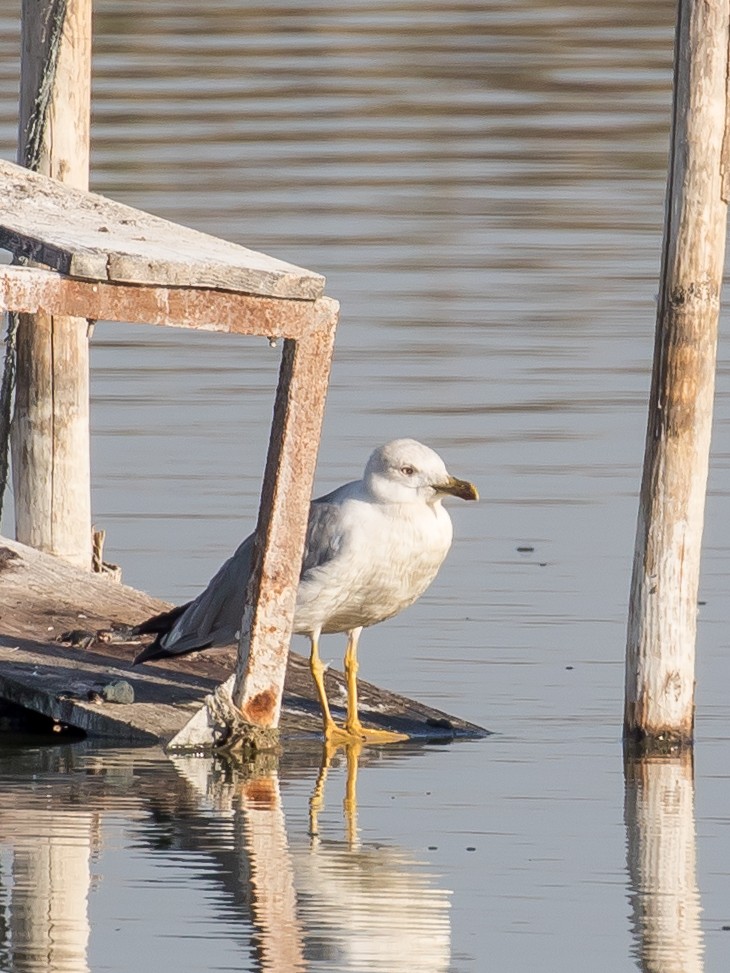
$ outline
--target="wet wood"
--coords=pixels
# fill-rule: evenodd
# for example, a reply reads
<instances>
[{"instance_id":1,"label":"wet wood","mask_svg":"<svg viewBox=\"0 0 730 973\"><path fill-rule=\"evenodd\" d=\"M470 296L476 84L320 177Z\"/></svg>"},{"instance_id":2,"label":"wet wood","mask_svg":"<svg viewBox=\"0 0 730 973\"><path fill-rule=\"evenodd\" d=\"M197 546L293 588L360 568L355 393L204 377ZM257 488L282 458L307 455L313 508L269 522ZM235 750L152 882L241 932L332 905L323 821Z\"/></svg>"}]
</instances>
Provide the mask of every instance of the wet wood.
<instances>
[{"instance_id":1,"label":"wet wood","mask_svg":"<svg viewBox=\"0 0 730 973\"><path fill-rule=\"evenodd\" d=\"M78 569L65 562L0 537L0 699L12 701L97 737L113 738L121 742L168 742L185 726L209 694L235 669L236 646L132 667L131 662L140 644L95 641L85 648L56 643L60 634L77 629L95 631L107 629L113 624L134 624L169 606L139 591ZM485 734L481 728L398 695L361 683L361 714L366 724L405 732L417 739L447 739ZM306 659L291 652L284 687L281 726L283 747L299 738L319 738L321 719ZM116 679L126 679L134 690L135 702L127 704L91 702L88 694ZM327 672L327 688L338 718L344 718L346 692L341 672Z\"/></svg>"},{"instance_id":2,"label":"wet wood","mask_svg":"<svg viewBox=\"0 0 730 973\"><path fill-rule=\"evenodd\" d=\"M713 406L718 320L725 248L727 207L722 197L722 146L725 133L729 0L681 0L678 11L674 85L674 119L667 194L662 268L653 373L630 602L627 644L624 734L628 739L690 742L693 736L695 643L700 559Z\"/></svg>"},{"instance_id":3,"label":"wet wood","mask_svg":"<svg viewBox=\"0 0 730 973\"><path fill-rule=\"evenodd\" d=\"M184 227L93 193L78 192L8 162L0 161L0 190L4 202L0 223L0 245L67 275L94 280L165 286L216 288L271 297L314 300L324 292L323 276L239 245Z\"/></svg>"},{"instance_id":4,"label":"wet wood","mask_svg":"<svg viewBox=\"0 0 730 973\"><path fill-rule=\"evenodd\" d=\"M15 501L16 536L25 543L64 558L81 567L91 569L91 504L89 442L89 358L86 320L70 316L64 308L58 317L40 310L32 316L22 315L18 321L16 394L12 434L13 478ZM91 0L68 0L64 7L50 0L23 0L20 111L18 161L43 173L38 175L5 163L33 185L65 185L60 191L88 189L91 50ZM2 187L3 205L12 213L18 201Z\"/></svg>"}]
</instances>

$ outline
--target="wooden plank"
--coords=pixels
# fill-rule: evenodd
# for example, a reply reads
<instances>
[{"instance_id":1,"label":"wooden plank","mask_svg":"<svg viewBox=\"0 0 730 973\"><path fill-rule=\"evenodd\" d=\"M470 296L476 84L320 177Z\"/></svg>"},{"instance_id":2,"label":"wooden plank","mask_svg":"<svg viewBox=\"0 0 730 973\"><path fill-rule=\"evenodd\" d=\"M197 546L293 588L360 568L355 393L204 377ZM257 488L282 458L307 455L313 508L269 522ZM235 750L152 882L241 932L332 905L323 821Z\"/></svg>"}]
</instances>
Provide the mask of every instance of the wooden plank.
<instances>
[{"instance_id":1,"label":"wooden plank","mask_svg":"<svg viewBox=\"0 0 730 973\"><path fill-rule=\"evenodd\" d=\"M168 742L182 729L210 693L229 676L236 664L235 646L168 659L132 668L130 664L140 645L97 641L84 650L53 642L62 632L82 628L94 631L116 624L133 624L170 606L134 589L79 570L65 562L0 537L0 698L20 703L95 736L113 738L123 742ZM418 740L484 736L486 731L478 726L363 682L361 686L361 715L367 724L399 730ZM291 652L284 690L281 725L283 745L300 738L321 739L321 718L306 659ZM126 679L135 691L133 704L94 703L85 698L87 691L116 679ZM327 672L327 688L336 716L343 719L347 693L341 672Z\"/></svg>"},{"instance_id":2,"label":"wooden plank","mask_svg":"<svg viewBox=\"0 0 730 973\"><path fill-rule=\"evenodd\" d=\"M87 321L60 309L60 317L43 312L20 316L18 323L16 392L11 442L12 446L16 536L21 541L91 570L92 554L89 424L89 358ZM65 188L88 189L91 52L91 0L68 0L64 8L47 0L23 0L19 160L62 182Z\"/></svg>"},{"instance_id":3,"label":"wooden plank","mask_svg":"<svg viewBox=\"0 0 730 973\"><path fill-rule=\"evenodd\" d=\"M7 162L0 161L0 246L69 275L82 278L151 285L217 288L272 297L313 300L324 294L323 276L236 244L179 225L98 195L76 190Z\"/></svg>"},{"instance_id":4,"label":"wooden plank","mask_svg":"<svg viewBox=\"0 0 730 973\"><path fill-rule=\"evenodd\" d=\"M52 314L60 311L93 319L181 327L202 330L273 337L300 338L312 331L330 327L329 322L336 314L339 304L326 296L314 301L306 301L261 297L227 291L200 288L148 286L86 281L64 276L56 272L32 268L0 265L0 308L33 313L43 308Z\"/></svg>"}]
</instances>

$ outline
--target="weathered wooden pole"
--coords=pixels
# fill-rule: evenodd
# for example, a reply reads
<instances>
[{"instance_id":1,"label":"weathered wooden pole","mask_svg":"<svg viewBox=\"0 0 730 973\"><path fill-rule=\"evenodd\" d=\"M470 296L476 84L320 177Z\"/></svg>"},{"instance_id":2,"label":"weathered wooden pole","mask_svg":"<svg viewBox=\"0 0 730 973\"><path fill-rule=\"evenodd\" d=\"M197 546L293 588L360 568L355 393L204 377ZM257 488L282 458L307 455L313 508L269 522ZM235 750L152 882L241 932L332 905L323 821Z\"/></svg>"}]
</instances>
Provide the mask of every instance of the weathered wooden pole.
<instances>
[{"instance_id":1,"label":"weathered wooden pole","mask_svg":"<svg viewBox=\"0 0 730 973\"><path fill-rule=\"evenodd\" d=\"M17 540L60 557L90 570L92 548L90 498L88 326L85 319L37 314L20 316L17 337L17 374L12 436L13 475ZM91 39L91 0L23 0L20 117L18 162L77 188L88 189Z\"/></svg>"},{"instance_id":2,"label":"weathered wooden pole","mask_svg":"<svg viewBox=\"0 0 730 973\"><path fill-rule=\"evenodd\" d=\"M722 193L730 0L679 0L675 50L673 119L666 204L663 253L653 372L628 621L624 730L625 740L647 744L690 743L693 735L695 638L700 558L714 391L718 318L726 233L726 204Z\"/></svg>"}]
</instances>

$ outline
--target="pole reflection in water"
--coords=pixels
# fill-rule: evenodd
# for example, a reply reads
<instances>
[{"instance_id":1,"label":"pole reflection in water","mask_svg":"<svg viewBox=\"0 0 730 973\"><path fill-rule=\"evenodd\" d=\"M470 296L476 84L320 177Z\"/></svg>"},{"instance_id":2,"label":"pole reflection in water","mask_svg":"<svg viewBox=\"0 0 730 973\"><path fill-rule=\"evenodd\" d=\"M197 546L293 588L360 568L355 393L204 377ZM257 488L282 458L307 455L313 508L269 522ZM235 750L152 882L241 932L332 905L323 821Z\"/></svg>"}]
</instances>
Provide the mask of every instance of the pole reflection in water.
<instances>
[{"instance_id":1,"label":"pole reflection in water","mask_svg":"<svg viewBox=\"0 0 730 973\"><path fill-rule=\"evenodd\" d=\"M633 926L638 964L643 973L700 973L703 969L703 943L700 922L701 907L696 877L696 838L695 834L693 761L691 750L676 756L627 756L625 760L625 818L627 833L627 853Z\"/></svg>"},{"instance_id":2,"label":"pole reflection in water","mask_svg":"<svg viewBox=\"0 0 730 973\"><path fill-rule=\"evenodd\" d=\"M0 826L5 837L4 843L11 844L11 884L9 892L7 932L9 942L7 954L13 973L88 973L87 948L90 929L87 911L87 903L91 882L90 861L96 834L96 815L80 811L48 810L38 809L32 816L5 807L0 816Z\"/></svg>"}]
</instances>

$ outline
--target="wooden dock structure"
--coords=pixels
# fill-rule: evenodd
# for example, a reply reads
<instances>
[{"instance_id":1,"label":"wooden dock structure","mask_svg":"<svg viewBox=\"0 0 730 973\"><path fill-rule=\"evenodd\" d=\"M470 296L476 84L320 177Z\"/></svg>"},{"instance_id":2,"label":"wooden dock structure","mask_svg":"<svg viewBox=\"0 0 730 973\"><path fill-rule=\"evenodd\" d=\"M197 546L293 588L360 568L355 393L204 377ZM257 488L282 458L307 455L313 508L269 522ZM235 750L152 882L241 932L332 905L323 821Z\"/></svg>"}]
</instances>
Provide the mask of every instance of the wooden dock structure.
<instances>
[{"instance_id":1,"label":"wooden dock structure","mask_svg":"<svg viewBox=\"0 0 730 973\"><path fill-rule=\"evenodd\" d=\"M105 641L103 634L86 646L83 637L58 641L66 633L84 631L93 633L109 631L114 625L132 625L171 606L101 575L83 571L58 559L0 536L0 698L51 718L61 727L74 727L92 736L126 744L169 744L217 687L229 677L237 659L235 646L130 667L140 643ZM394 729L417 741L480 737L487 733L480 727L362 681L360 711L364 723L372 727ZM306 659L291 652L287 669L280 726L284 747L298 739L314 740L321 736L321 717ZM327 674L327 689L337 719L344 713L346 694L343 674L330 669ZM130 684L134 694L133 703L104 702L103 687L121 680Z\"/></svg>"},{"instance_id":2,"label":"wooden dock structure","mask_svg":"<svg viewBox=\"0 0 730 973\"><path fill-rule=\"evenodd\" d=\"M246 734L246 745L263 750L275 743L284 702L283 732L319 733L319 717L305 663L288 652L339 307L325 292L322 275L88 192L91 24L91 0L23 0L19 163L0 161L0 246L12 253L13 266L0 265L0 310L9 311L8 348L17 373L12 440L17 545L0 539L0 697L95 735L176 746L212 747L235 728ZM88 342L98 319L282 339L282 355L252 559L238 646L129 670L138 646L96 637L98 631L139 622L169 606L91 572L102 556L92 537L90 501ZM362 715L374 725L421 738L483 733L479 728L363 684ZM135 702L104 702L105 686L117 679ZM347 697L336 674L328 675L334 703ZM79 628L92 633L65 646L58 637ZM0 441L0 474L5 460L5 444Z\"/></svg>"}]
</instances>

